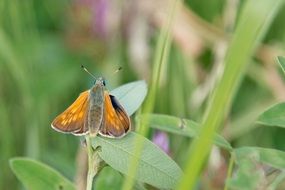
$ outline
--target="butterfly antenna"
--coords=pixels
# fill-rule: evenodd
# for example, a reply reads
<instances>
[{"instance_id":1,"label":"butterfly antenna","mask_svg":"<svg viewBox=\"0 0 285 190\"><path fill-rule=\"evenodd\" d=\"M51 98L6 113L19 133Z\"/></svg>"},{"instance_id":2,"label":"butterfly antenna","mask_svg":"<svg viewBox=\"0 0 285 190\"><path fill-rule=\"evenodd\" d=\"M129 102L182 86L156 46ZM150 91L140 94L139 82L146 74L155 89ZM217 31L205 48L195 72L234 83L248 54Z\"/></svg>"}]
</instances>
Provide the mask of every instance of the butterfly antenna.
<instances>
[{"instance_id":1,"label":"butterfly antenna","mask_svg":"<svg viewBox=\"0 0 285 190\"><path fill-rule=\"evenodd\" d=\"M91 76L95 79L97 78L92 74L82 65L81 64L81 68Z\"/></svg>"}]
</instances>

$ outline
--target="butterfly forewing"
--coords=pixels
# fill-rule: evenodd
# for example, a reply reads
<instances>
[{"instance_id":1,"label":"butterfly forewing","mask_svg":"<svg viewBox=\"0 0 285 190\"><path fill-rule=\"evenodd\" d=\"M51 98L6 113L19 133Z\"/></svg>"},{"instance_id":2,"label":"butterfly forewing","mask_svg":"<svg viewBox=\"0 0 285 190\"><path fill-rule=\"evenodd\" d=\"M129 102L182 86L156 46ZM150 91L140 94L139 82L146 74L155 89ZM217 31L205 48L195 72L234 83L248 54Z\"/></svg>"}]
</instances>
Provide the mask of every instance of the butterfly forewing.
<instances>
[{"instance_id":1,"label":"butterfly forewing","mask_svg":"<svg viewBox=\"0 0 285 190\"><path fill-rule=\"evenodd\" d=\"M62 132L73 133L77 135L81 135L85 134L88 129L84 127L87 110L87 106L89 105L89 91L84 91L86 92L81 93L74 103L58 116L56 117L52 123L52 127L56 130Z\"/></svg>"},{"instance_id":2,"label":"butterfly forewing","mask_svg":"<svg viewBox=\"0 0 285 190\"><path fill-rule=\"evenodd\" d=\"M130 129L130 119L126 112L115 97L111 95L106 91L105 90L104 97L104 119L102 122L101 127L99 133L104 136L111 137L121 137L125 135Z\"/></svg>"}]
</instances>

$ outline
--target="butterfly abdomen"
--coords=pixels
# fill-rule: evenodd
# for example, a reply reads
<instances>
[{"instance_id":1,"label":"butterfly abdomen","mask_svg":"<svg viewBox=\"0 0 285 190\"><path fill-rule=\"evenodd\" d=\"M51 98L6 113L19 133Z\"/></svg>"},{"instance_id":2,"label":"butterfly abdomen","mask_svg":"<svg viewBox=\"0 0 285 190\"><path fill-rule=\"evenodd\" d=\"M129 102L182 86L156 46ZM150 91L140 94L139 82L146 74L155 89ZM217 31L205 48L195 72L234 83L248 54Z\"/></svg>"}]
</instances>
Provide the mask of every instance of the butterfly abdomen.
<instances>
[{"instance_id":1,"label":"butterfly abdomen","mask_svg":"<svg viewBox=\"0 0 285 190\"><path fill-rule=\"evenodd\" d=\"M101 106L93 105L91 108L91 105L88 114L88 120L87 125L89 129L90 135L96 136L100 127L100 126L102 122L103 114L103 106Z\"/></svg>"},{"instance_id":2,"label":"butterfly abdomen","mask_svg":"<svg viewBox=\"0 0 285 190\"><path fill-rule=\"evenodd\" d=\"M88 113L87 126L88 126L90 135L95 136L96 136L101 125L103 119L104 103L104 86L103 86L99 84L96 84L91 88L90 93L90 101Z\"/></svg>"}]
</instances>

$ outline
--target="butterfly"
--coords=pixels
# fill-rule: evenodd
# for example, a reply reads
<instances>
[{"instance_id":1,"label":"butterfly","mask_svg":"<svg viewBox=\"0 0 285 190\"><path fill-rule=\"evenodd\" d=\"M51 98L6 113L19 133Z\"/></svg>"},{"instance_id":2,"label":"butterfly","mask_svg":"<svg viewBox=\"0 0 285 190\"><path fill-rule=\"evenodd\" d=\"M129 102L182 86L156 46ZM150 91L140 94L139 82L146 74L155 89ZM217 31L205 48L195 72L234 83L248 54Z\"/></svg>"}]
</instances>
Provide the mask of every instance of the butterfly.
<instances>
[{"instance_id":1,"label":"butterfly","mask_svg":"<svg viewBox=\"0 0 285 190\"><path fill-rule=\"evenodd\" d=\"M96 79L91 89L86 91L82 92L72 105L71 105L62 113L55 118L51 124L51 127L57 131L65 133L70 133L76 135L83 135L90 134L90 136L95 136L99 133L100 135L112 138L119 138L124 136L131 128L131 124L130 119L126 112L118 100L105 89L105 83L104 79L100 77L101 78Z\"/></svg>"}]
</instances>

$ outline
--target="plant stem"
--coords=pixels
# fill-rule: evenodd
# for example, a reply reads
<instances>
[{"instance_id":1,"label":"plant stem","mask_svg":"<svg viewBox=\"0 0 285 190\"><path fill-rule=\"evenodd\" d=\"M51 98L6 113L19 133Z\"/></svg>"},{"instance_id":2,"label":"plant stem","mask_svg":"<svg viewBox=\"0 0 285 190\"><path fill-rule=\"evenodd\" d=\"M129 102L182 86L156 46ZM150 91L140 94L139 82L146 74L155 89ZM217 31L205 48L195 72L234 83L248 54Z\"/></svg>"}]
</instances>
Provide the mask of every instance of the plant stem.
<instances>
[{"instance_id":1,"label":"plant stem","mask_svg":"<svg viewBox=\"0 0 285 190\"><path fill-rule=\"evenodd\" d=\"M169 53L171 45L171 29L175 15L179 5L180 0L171 0L170 4L168 17L164 25L161 30L156 48L155 53L154 63L152 75L152 80L149 92L146 98L144 105L142 106L141 113L150 113L153 111L155 100L160 79L161 75L161 71L164 66L166 66ZM134 177L132 178L126 178L121 189L125 190L129 190L133 189L134 182L133 178L136 176L138 164L138 160L132 159L130 162L130 166L128 170L128 175ZM137 131L140 134L144 136L148 133L148 121L144 121L144 123L138 122ZM134 154L140 156L142 152L143 144L142 140L136 139L135 144Z\"/></svg>"},{"instance_id":2,"label":"plant stem","mask_svg":"<svg viewBox=\"0 0 285 190\"><path fill-rule=\"evenodd\" d=\"M91 142L91 139L89 135L87 135L86 138L86 143L88 158L88 173L87 177L86 190L92 190L93 179L97 173L99 168L99 165L101 161L101 159L98 154L98 151L93 149Z\"/></svg>"},{"instance_id":3,"label":"plant stem","mask_svg":"<svg viewBox=\"0 0 285 190\"><path fill-rule=\"evenodd\" d=\"M230 160L228 168L227 176L226 180L230 179L230 178L232 174L234 163L234 157L233 153L231 153ZM225 185L224 190L227 190L228 188L227 182L225 180Z\"/></svg>"},{"instance_id":4,"label":"plant stem","mask_svg":"<svg viewBox=\"0 0 285 190\"><path fill-rule=\"evenodd\" d=\"M194 189L196 185L198 176L199 177L212 146L212 140L216 131L220 129L224 124L225 118L230 111L230 107L239 86L246 70L250 59L254 52L257 46L262 40L275 16L284 1L282 0L277 0L273 1L263 0L258 1L258 7L254 0L250 0L245 3L239 17L239 21L236 28L224 61L225 63L223 74L216 87L213 92L203 118L202 125L200 126L201 130L199 138L193 140L191 144L184 169L185 173L180 182L177 189L179 190L190 189Z\"/></svg>"}]
</instances>

